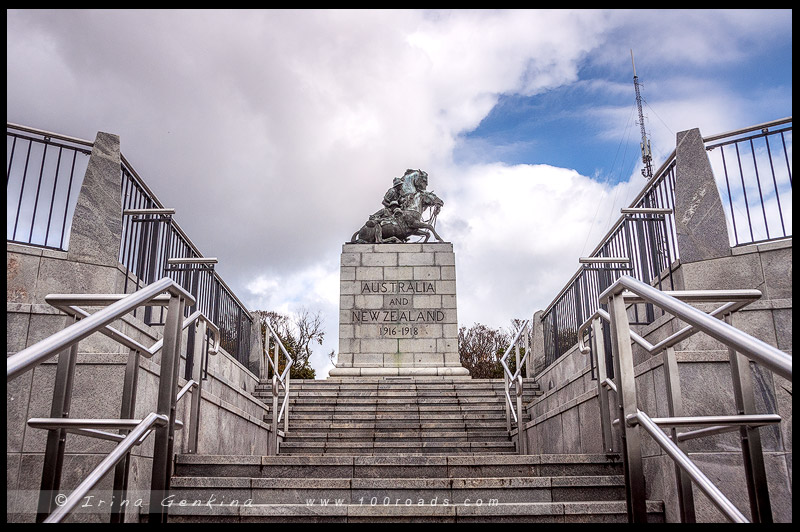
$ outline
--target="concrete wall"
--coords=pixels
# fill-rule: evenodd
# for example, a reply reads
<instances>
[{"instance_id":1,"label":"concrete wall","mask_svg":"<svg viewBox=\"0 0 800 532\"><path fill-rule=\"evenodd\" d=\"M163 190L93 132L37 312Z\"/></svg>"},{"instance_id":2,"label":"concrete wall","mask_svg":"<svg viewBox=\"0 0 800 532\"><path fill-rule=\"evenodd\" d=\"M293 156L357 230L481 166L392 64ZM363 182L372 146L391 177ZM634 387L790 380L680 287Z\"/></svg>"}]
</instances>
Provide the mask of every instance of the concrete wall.
<instances>
[{"instance_id":1,"label":"concrete wall","mask_svg":"<svg viewBox=\"0 0 800 532\"><path fill-rule=\"evenodd\" d=\"M123 293L126 271L117 261L121 233L120 170L119 139L114 135L98 133L82 186L72 225L68 252L7 243L7 356L11 355L64 328L72 321L45 302L44 297L51 293ZM222 351L210 359L202 391L198 452L209 454L266 455L270 427L264 421L268 407L252 395L259 379L227 352ZM27 427L27 420L34 417L50 417L57 357L7 383L7 517L9 522L33 522L40 484L47 431ZM81 341L76 367L70 418L120 418L122 387L129 350L99 333ZM61 489L68 494L106 455L116 443L72 434L67 437ZM128 521L137 520L138 508L132 505L138 499L148 502L154 439L152 435L131 453ZM158 354L151 359L140 358L135 417L140 419L156 408L161 359ZM79 508L69 521L108 521L113 474L108 474L93 492L87 508ZM113 326L146 346L152 345L161 335L160 328L147 326L138 318L128 315ZM185 395L178 407L177 418L189 422L190 395ZM175 452L185 452L188 430L176 432ZM180 377L178 390L187 382Z\"/></svg>"},{"instance_id":2,"label":"concrete wall","mask_svg":"<svg viewBox=\"0 0 800 532\"><path fill-rule=\"evenodd\" d=\"M724 215L718 200L710 193L713 180L704 149L698 149L699 131L678 133L676 201L676 219L681 260L672 265L676 290L713 289L759 289L764 297L734 315L734 326L788 353L792 354L792 239L730 248L727 244ZM524 426L530 453L567 453L602 452L597 381L591 378L589 360L576 347L546 369L537 364L535 379L545 393L527 406L532 420ZM778 413L783 420L780 426L760 428L774 519L778 522L792 522L792 383L754 364L750 364L758 413ZM719 342L699 333L676 346L685 415L735 415L728 351ZM738 433L730 433L686 442L685 447L692 459L745 514L750 515ZM647 435L643 434L643 457L648 498L665 501L667 522L679 521L673 463ZM640 348L634 348L634 360L639 408L653 417L668 417L662 355L651 356ZM684 327L669 316L663 316L647 326L633 328L653 344ZM726 520L695 487L695 500L698 522L717 522ZM543 346L534 328L532 360L543 360ZM619 435L614 428L613 449L619 451ZM612 391L610 399L612 406L616 399Z\"/></svg>"}]
</instances>

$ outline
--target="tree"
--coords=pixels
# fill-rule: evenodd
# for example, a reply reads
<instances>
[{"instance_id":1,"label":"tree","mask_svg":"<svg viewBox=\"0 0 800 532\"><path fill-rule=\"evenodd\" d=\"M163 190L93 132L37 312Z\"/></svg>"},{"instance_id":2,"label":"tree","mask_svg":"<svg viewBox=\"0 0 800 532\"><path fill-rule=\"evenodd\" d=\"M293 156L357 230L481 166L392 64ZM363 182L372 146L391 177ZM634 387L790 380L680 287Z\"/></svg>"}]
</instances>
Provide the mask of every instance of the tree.
<instances>
[{"instance_id":1,"label":"tree","mask_svg":"<svg viewBox=\"0 0 800 532\"><path fill-rule=\"evenodd\" d=\"M323 328L323 320L319 311L312 314L306 309L302 308L298 314L296 314L293 321L297 335L296 337L298 349L296 362L302 367L308 366L310 357L312 353L312 344L322 345L324 338L325 332Z\"/></svg>"},{"instance_id":2,"label":"tree","mask_svg":"<svg viewBox=\"0 0 800 532\"><path fill-rule=\"evenodd\" d=\"M468 369L472 378L502 378L503 370L499 361L506 349L510 340L508 333L500 329L494 329L483 324L475 323L471 328L459 327L459 352L461 365Z\"/></svg>"},{"instance_id":3,"label":"tree","mask_svg":"<svg viewBox=\"0 0 800 532\"><path fill-rule=\"evenodd\" d=\"M472 378L504 378L504 371L500 361L514 338L524 323L524 320L512 319L511 326L507 329L500 328L495 329L476 322L471 328L459 327L459 352L461 365L469 370ZM513 350L506 361L511 373L516 372L516 355ZM520 347L520 360L525 356L525 349ZM525 377L525 368L522 373Z\"/></svg>"},{"instance_id":4,"label":"tree","mask_svg":"<svg viewBox=\"0 0 800 532\"><path fill-rule=\"evenodd\" d=\"M507 331L509 342L513 341L517 334L525 323L525 320L519 319L511 319L511 324ZM509 355L507 362L509 369L512 374L516 372L516 353L512 351ZM526 353L525 342L523 341L520 346L520 360L522 360ZM523 365L521 373L522 377L527 377L527 371L525 366Z\"/></svg>"},{"instance_id":5,"label":"tree","mask_svg":"<svg viewBox=\"0 0 800 532\"><path fill-rule=\"evenodd\" d=\"M286 350L294 361L290 369L290 378L311 379L315 378L315 371L309 364L310 357L313 352L312 345L317 344L322 345L325 333L320 311L312 313L303 307L296 315L289 316L272 311L255 311L251 313L258 318L261 325L262 337L269 340L265 347L270 357L274 357L275 342L268 330L267 323L272 327ZM278 357L278 371L282 372L285 368L286 360L282 351ZM268 377L272 374L271 366L267 372Z\"/></svg>"}]
</instances>

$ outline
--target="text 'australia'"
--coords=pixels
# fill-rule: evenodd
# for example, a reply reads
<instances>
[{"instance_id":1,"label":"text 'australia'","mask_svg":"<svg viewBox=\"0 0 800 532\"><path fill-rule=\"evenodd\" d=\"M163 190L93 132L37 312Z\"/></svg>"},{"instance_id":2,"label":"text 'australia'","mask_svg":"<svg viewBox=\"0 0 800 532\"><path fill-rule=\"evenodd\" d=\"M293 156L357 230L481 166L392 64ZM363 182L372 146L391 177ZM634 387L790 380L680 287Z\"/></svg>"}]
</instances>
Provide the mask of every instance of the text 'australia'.
<instances>
[{"instance_id":1,"label":"text 'australia'","mask_svg":"<svg viewBox=\"0 0 800 532\"><path fill-rule=\"evenodd\" d=\"M409 311L405 310L352 310L353 323L372 323L376 322L389 323L414 322L423 323L442 322L445 318L445 313L441 310L429 310L423 311L413 310Z\"/></svg>"},{"instance_id":2,"label":"text 'australia'","mask_svg":"<svg viewBox=\"0 0 800 532\"><path fill-rule=\"evenodd\" d=\"M435 284L429 281L362 281L361 286L361 294L372 293L436 293Z\"/></svg>"}]
</instances>

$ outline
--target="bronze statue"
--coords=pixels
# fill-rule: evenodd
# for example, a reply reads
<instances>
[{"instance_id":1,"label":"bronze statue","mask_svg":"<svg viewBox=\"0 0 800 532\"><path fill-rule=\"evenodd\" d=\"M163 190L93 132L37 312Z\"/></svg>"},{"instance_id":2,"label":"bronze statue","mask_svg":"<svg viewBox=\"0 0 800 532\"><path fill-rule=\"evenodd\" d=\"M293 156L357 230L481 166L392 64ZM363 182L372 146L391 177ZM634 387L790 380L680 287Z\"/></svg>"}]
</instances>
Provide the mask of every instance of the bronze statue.
<instances>
[{"instance_id":1,"label":"bronze statue","mask_svg":"<svg viewBox=\"0 0 800 532\"><path fill-rule=\"evenodd\" d=\"M392 188L388 190L383 199L384 208L374 213L360 230L353 234L350 243L403 243L413 236L425 236L424 243L429 240L431 233L442 243L443 239L434 230L435 220L444 202L432 192L427 192L428 174L421 170L408 169L402 177L394 179ZM422 221L422 214L427 208L432 208L432 214L427 221Z\"/></svg>"}]
</instances>

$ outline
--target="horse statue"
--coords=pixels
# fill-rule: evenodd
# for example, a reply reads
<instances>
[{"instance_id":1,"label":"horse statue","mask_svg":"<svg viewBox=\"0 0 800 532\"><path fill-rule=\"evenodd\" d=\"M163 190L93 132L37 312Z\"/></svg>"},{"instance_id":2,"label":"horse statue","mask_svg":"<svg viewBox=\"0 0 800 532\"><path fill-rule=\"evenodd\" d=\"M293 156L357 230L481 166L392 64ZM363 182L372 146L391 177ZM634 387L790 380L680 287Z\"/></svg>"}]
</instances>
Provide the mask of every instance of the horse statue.
<instances>
[{"instance_id":1,"label":"horse statue","mask_svg":"<svg viewBox=\"0 0 800 532\"><path fill-rule=\"evenodd\" d=\"M423 236L426 243L433 234L438 241L444 242L435 230L433 222L444 204L442 200L432 192L427 191L427 174L420 170L408 170L404 176L395 182L395 186L401 195L399 201L390 204L384 203L386 207L372 216L352 237L350 243L406 243L411 236ZM422 214L427 208L433 209L429 221L422 221Z\"/></svg>"}]
</instances>

